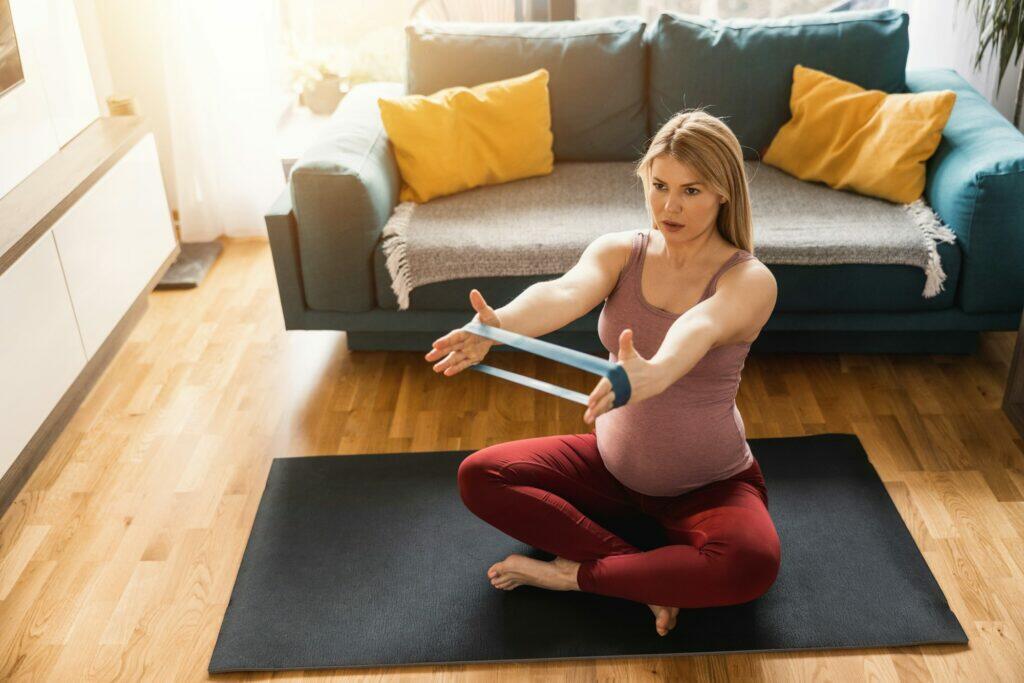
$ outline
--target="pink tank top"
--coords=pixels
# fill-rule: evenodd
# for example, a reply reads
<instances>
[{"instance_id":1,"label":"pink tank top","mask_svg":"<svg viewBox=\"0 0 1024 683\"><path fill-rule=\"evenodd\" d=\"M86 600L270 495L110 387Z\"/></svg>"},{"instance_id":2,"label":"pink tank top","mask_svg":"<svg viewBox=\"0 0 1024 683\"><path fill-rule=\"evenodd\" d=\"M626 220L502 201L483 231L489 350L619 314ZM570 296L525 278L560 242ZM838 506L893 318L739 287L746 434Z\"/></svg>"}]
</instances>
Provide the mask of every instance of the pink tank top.
<instances>
[{"instance_id":1,"label":"pink tank top","mask_svg":"<svg viewBox=\"0 0 1024 683\"><path fill-rule=\"evenodd\" d=\"M662 393L634 404L628 404L601 414L595 421L597 447L607 469L626 487L651 496L675 496L741 472L752 464L753 456L746 439L743 422L735 402L742 368L750 348L750 341L714 347L687 373ZM649 359L656 353L671 325L680 316L651 305L643 298L640 281L650 233L638 231L634 237L633 250L599 316L598 333L611 361L616 363L621 331L628 327L633 330L634 346L639 354ZM733 265L754 257L749 251L739 250L712 277L699 301L713 295L719 277Z\"/></svg>"}]
</instances>

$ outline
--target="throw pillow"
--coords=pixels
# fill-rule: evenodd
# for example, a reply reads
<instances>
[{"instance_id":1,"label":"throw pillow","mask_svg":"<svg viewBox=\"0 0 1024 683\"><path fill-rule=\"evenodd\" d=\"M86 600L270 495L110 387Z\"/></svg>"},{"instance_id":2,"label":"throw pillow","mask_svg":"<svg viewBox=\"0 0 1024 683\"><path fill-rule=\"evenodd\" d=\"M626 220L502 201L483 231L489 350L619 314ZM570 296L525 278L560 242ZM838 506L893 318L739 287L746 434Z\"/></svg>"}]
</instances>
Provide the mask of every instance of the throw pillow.
<instances>
[{"instance_id":1,"label":"throw pillow","mask_svg":"<svg viewBox=\"0 0 1024 683\"><path fill-rule=\"evenodd\" d=\"M548 88L549 72L543 68L521 76L470 87L457 86L441 90L431 95L409 95L395 99L377 98L383 124L392 145L403 184L398 199L420 203L476 187L551 173L553 169L551 118Z\"/></svg>"},{"instance_id":2,"label":"throw pillow","mask_svg":"<svg viewBox=\"0 0 1024 683\"><path fill-rule=\"evenodd\" d=\"M790 105L792 117L776 134L764 156L765 162L803 180L820 181L834 188L882 198L897 203L910 203L921 197L925 186L926 162L935 152L941 140L941 133L951 113L956 97L952 90L890 94L877 90L866 90L855 84L798 64L794 68Z\"/></svg>"}]
</instances>

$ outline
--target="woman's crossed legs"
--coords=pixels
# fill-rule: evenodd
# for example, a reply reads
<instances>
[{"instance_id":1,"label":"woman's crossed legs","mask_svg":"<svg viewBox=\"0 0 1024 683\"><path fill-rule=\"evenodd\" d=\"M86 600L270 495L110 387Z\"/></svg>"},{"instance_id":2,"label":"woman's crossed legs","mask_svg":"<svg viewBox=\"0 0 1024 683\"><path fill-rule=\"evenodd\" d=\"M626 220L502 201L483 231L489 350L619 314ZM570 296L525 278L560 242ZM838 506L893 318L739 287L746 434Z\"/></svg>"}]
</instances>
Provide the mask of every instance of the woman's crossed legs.
<instances>
[{"instance_id":1,"label":"woman's crossed legs","mask_svg":"<svg viewBox=\"0 0 1024 683\"><path fill-rule=\"evenodd\" d=\"M462 500L473 513L517 540L578 564L574 580L579 590L656 605L689 608L737 604L751 600L763 594L775 581L781 557L779 539L767 509L767 492L756 460L745 472L675 497L650 497L625 487L603 466L593 433L529 438L490 446L468 456L459 466L458 483ZM644 552L601 526L592 517L611 519L640 512L656 518L664 530L670 544Z\"/></svg>"}]
</instances>

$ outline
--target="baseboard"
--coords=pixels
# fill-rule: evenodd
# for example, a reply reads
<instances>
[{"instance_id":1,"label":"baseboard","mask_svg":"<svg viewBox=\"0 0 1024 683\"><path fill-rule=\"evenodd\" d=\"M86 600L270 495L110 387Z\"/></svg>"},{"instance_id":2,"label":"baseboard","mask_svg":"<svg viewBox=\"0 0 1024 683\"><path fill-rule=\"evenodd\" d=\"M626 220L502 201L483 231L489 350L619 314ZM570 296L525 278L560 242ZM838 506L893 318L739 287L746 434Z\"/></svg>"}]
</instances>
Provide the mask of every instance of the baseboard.
<instances>
[{"instance_id":1,"label":"baseboard","mask_svg":"<svg viewBox=\"0 0 1024 683\"><path fill-rule=\"evenodd\" d=\"M181 251L177 244L175 248L79 374L0 480L0 518L7 511L46 455L51 447L130 334L147 309L149 294L174 262Z\"/></svg>"}]
</instances>

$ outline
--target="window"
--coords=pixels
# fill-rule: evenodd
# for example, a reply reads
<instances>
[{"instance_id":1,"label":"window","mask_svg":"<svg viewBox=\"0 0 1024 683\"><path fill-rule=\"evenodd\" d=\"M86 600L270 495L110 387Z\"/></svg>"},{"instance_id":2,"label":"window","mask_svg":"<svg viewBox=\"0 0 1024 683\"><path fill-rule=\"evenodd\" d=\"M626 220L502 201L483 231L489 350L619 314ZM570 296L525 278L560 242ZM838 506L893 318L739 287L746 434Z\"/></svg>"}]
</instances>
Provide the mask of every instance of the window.
<instances>
[{"instance_id":1,"label":"window","mask_svg":"<svg viewBox=\"0 0 1024 683\"><path fill-rule=\"evenodd\" d=\"M528 15L539 0L378 0L374 2L355 0L278 0L282 25L284 53L289 66L285 88L301 92L303 80L316 79L318 72L333 72L352 85L367 81L404 81L404 26L414 14L433 20L504 21ZM639 14L650 22L661 10L720 18L771 17L848 9L862 9L888 6L890 0L575 0L575 15L578 19ZM571 12L572 2L562 11Z\"/></svg>"},{"instance_id":2,"label":"window","mask_svg":"<svg viewBox=\"0 0 1024 683\"><path fill-rule=\"evenodd\" d=\"M378 0L372 3L355 0L279 0L282 26L282 40L294 90L299 91L304 77L316 77L317 71L330 71L352 84L370 81L404 81L404 27L416 0Z\"/></svg>"}]
</instances>

